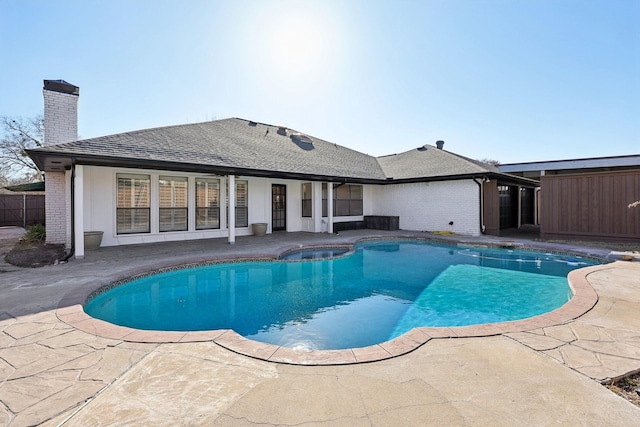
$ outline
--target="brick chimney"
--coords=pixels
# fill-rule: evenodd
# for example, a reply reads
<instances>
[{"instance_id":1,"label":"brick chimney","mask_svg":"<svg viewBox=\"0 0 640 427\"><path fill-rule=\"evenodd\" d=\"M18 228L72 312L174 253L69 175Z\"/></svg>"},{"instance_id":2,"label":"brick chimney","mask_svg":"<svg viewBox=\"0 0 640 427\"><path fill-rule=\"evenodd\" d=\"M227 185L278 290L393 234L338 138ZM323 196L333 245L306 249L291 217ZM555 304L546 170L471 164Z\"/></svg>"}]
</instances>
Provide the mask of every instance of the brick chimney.
<instances>
[{"instance_id":1,"label":"brick chimney","mask_svg":"<svg viewBox=\"0 0 640 427\"><path fill-rule=\"evenodd\" d=\"M438 140L437 142L436 140L436 145L438 149L442 150L444 145L444 141L440 140Z\"/></svg>"},{"instance_id":2,"label":"brick chimney","mask_svg":"<svg viewBox=\"0 0 640 427\"><path fill-rule=\"evenodd\" d=\"M63 80L44 80L43 94L44 96L44 145L47 146L76 141L78 138L77 115L77 106L79 94L79 87L73 85Z\"/></svg>"}]
</instances>

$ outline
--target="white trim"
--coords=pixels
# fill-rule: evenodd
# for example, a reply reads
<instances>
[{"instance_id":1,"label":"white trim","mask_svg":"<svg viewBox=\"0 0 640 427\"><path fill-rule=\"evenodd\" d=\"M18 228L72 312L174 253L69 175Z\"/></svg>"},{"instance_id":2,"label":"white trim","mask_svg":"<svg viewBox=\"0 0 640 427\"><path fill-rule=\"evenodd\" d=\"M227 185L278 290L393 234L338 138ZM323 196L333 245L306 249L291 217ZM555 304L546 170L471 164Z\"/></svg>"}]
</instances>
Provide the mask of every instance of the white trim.
<instances>
[{"instance_id":1,"label":"white trim","mask_svg":"<svg viewBox=\"0 0 640 427\"><path fill-rule=\"evenodd\" d=\"M228 241L231 245L235 243L235 200L236 196L235 185L235 175L228 175L228 181L229 195L228 200L229 204L228 209L229 214L228 223Z\"/></svg>"},{"instance_id":2,"label":"white trim","mask_svg":"<svg viewBox=\"0 0 640 427\"><path fill-rule=\"evenodd\" d=\"M333 183L328 181L327 186L327 206L328 224L328 228L327 232L330 234L333 234L333 226L334 222L333 209ZM364 192L363 194L363 204L364 202Z\"/></svg>"},{"instance_id":3,"label":"white trim","mask_svg":"<svg viewBox=\"0 0 640 427\"><path fill-rule=\"evenodd\" d=\"M83 259L85 254L84 237L84 169L82 165L75 165L74 192L74 213L73 211L74 224L75 256L76 259Z\"/></svg>"},{"instance_id":4,"label":"white trim","mask_svg":"<svg viewBox=\"0 0 640 427\"><path fill-rule=\"evenodd\" d=\"M498 166L500 172L512 173L517 172L553 170L564 170L594 168L603 168L633 166L640 166L640 155L630 155L628 156L620 156L597 158L574 159L549 161L520 163L506 164L502 164Z\"/></svg>"}]
</instances>

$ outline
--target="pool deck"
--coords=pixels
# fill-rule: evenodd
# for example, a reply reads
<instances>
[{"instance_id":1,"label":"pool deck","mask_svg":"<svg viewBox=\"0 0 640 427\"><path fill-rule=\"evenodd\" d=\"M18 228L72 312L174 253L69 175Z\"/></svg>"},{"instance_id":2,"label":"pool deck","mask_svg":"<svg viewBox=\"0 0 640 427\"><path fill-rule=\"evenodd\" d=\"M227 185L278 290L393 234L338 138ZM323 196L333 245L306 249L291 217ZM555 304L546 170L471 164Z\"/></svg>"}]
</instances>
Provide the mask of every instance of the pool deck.
<instances>
[{"instance_id":1,"label":"pool deck","mask_svg":"<svg viewBox=\"0 0 640 427\"><path fill-rule=\"evenodd\" d=\"M152 333L116 327L86 317L79 308L86 295L104 285L145 272L185 264L232 258L269 258L301 245L351 244L364 237L429 237L463 244L528 246L546 250L567 250L589 256L618 258L607 250L527 241L515 238L430 236L426 233L386 232L359 230L335 234L279 233L262 237L241 237L231 246L224 239L171 242L101 249L87 253L85 259L37 269L24 269L0 263L0 425L84 426L89 425L342 425L349 426L448 425L635 425L640 418L640 409L601 386L600 382L640 370L640 262L619 261L575 272L569 279L576 292L575 301L555 312L524 321L490 326L455 328L420 328L392 342L364 350L329 352L296 352L246 340L231 331L195 333ZM22 229L0 228L0 253L10 247L22 233Z\"/></svg>"}]
</instances>

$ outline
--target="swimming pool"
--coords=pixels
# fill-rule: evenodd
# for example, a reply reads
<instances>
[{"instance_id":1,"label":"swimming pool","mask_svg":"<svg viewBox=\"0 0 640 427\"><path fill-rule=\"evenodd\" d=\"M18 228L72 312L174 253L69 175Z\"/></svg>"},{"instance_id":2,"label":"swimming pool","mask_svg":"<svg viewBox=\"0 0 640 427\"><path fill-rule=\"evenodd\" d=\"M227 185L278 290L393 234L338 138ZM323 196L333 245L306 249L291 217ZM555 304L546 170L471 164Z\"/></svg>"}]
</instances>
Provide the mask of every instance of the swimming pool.
<instances>
[{"instance_id":1,"label":"swimming pool","mask_svg":"<svg viewBox=\"0 0 640 427\"><path fill-rule=\"evenodd\" d=\"M313 248L299 249L285 252L279 256L279 260L311 260L335 258L346 254L349 252L349 248L339 247L329 247L325 248Z\"/></svg>"},{"instance_id":2,"label":"swimming pool","mask_svg":"<svg viewBox=\"0 0 640 427\"><path fill-rule=\"evenodd\" d=\"M291 348L314 349L338 349L368 346L395 338L417 326L460 326L523 319L547 312L561 306L572 297L565 277L573 269L595 264L593 260L547 253L502 249L463 247L418 241L379 241L357 244L352 254L341 258L298 262L268 261L219 264L168 272L134 280L98 295L88 301L84 309L89 315L119 325L148 330L198 331L230 328L250 339Z\"/></svg>"}]
</instances>

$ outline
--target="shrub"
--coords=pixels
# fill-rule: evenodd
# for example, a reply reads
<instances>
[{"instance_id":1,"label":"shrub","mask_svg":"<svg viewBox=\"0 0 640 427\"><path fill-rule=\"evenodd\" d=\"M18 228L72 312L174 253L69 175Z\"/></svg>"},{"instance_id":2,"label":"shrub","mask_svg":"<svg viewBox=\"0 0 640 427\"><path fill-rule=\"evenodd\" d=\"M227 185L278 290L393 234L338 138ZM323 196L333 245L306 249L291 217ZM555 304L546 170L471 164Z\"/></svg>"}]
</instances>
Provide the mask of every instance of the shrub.
<instances>
[{"instance_id":1,"label":"shrub","mask_svg":"<svg viewBox=\"0 0 640 427\"><path fill-rule=\"evenodd\" d=\"M40 242L45 240L46 236L45 226L41 224L35 224L28 227L22 241L31 242Z\"/></svg>"}]
</instances>

